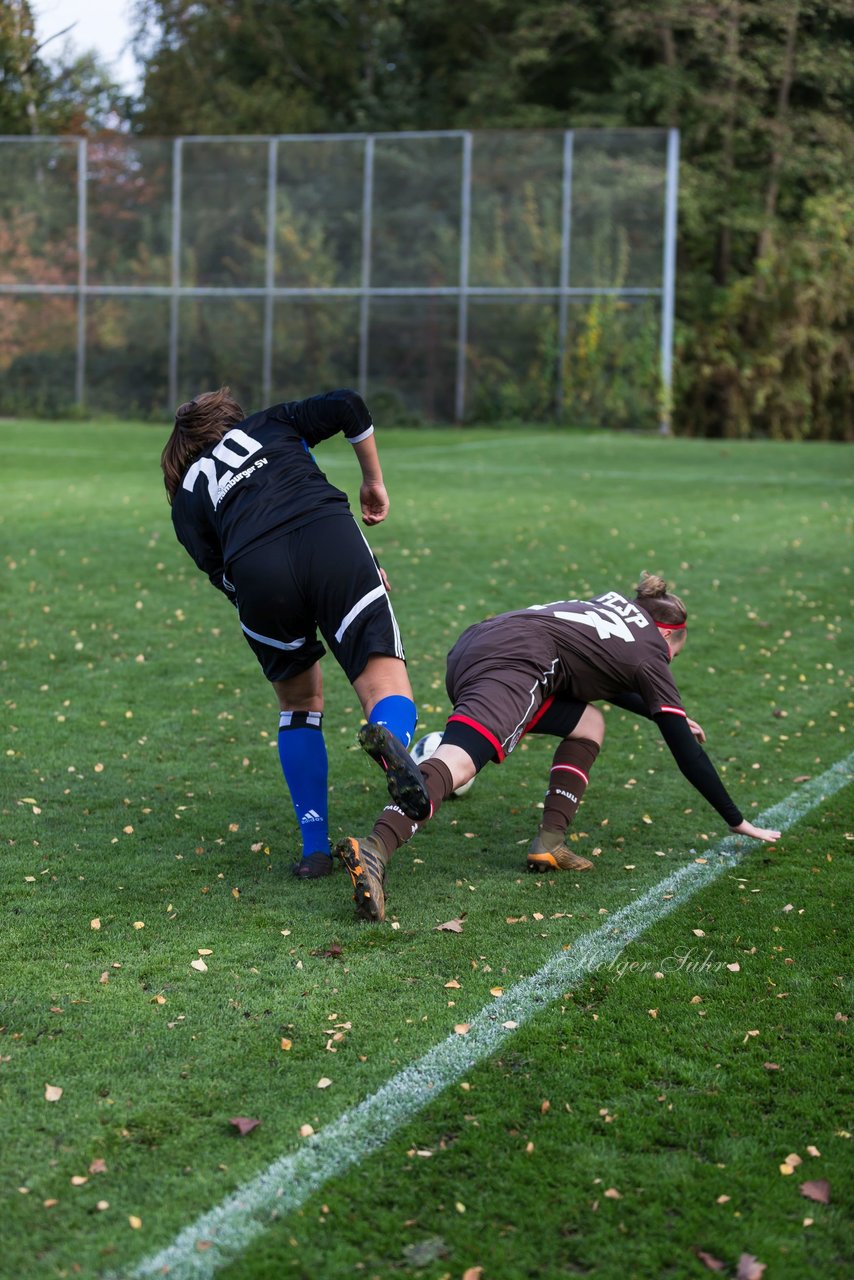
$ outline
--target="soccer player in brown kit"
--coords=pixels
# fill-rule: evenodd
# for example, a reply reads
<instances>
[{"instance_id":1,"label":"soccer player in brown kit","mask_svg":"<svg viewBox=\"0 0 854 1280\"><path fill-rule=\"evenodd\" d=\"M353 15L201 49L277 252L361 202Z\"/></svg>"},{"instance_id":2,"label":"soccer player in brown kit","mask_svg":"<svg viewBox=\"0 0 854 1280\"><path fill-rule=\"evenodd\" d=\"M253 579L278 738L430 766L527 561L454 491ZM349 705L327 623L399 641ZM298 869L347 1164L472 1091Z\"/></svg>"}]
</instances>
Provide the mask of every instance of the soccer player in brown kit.
<instances>
[{"instance_id":1,"label":"soccer player in brown kit","mask_svg":"<svg viewBox=\"0 0 854 1280\"><path fill-rule=\"evenodd\" d=\"M467 628L447 657L446 687L453 706L438 750L420 767L432 805L430 818L453 791L472 779L489 760L500 764L526 733L547 734L561 738L553 757L542 822L526 856L530 871L589 870L593 863L568 849L564 839L589 781L590 772L604 740L604 716L592 703L601 699L654 720L683 774L724 819L731 831L763 841L777 841L780 831L759 828L745 820L700 744L706 737L698 724L688 718L670 670L671 660L681 652L687 637L687 612L680 598L668 592L663 579L644 572L633 600L613 590L589 600L564 600L499 615ZM374 922L385 919L385 869L392 854L424 824L410 820L394 803L381 812L369 837L343 839L334 848L350 874L358 916Z\"/></svg>"}]
</instances>

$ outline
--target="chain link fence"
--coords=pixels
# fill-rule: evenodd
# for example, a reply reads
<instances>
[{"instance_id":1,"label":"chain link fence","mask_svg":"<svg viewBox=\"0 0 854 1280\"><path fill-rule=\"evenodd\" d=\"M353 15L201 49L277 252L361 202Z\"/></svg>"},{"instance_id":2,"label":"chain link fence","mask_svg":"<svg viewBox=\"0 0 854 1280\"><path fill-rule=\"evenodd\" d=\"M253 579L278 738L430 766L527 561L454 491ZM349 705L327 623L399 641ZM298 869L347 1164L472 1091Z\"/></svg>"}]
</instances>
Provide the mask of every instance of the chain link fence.
<instances>
[{"instance_id":1,"label":"chain link fence","mask_svg":"<svg viewBox=\"0 0 854 1280\"><path fill-rule=\"evenodd\" d=\"M176 138L0 138L0 413L56 416L75 411L162 420L194 392L227 383L246 409L340 385L357 386L383 421L556 420L591 426L669 426L679 134L672 130L578 130Z\"/></svg>"}]
</instances>

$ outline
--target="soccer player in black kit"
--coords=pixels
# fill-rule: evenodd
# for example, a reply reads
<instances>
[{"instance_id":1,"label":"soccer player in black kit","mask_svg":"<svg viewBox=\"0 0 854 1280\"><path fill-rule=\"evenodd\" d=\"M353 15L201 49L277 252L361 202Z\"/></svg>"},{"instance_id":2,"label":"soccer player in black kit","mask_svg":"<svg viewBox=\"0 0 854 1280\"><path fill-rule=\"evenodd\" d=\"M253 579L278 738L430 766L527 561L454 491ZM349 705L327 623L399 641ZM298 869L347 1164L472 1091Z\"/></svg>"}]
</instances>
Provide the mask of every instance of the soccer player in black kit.
<instances>
[{"instance_id":1,"label":"soccer player in black kit","mask_svg":"<svg viewBox=\"0 0 854 1280\"><path fill-rule=\"evenodd\" d=\"M553 757L542 822L527 854L527 866L531 871L588 870L594 865L566 847L566 831L579 805L604 738L604 716L592 703L601 699L654 720L683 774L724 819L731 831L763 841L777 841L780 831L758 828L746 820L727 792L701 743L705 736L699 725L687 717L669 666L686 642L687 611L659 577L644 573L633 600L613 590L589 600L564 600L500 615L465 630L447 657L446 687L453 706L439 748L421 767L431 804L431 817L454 790L474 777L487 762L501 763L526 733L550 734L561 739ZM334 848L351 876L358 917L381 922L385 913L385 869L392 854L424 824L412 821L393 803L380 814L369 837L343 839Z\"/></svg>"},{"instance_id":2,"label":"soccer player in black kit","mask_svg":"<svg viewBox=\"0 0 854 1280\"><path fill-rule=\"evenodd\" d=\"M362 472L360 503L363 522L370 526L385 520L389 507L368 407L357 393L345 389L271 407L247 417L227 388L198 395L179 407L161 462L176 535L198 566L237 608L240 626L280 702L278 754L302 835L302 856L293 869L298 878L313 879L329 874L334 866L328 834L328 758L323 733L322 636L352 684L368 722L359 733L360 745L384 768L392 800L415 820L430 812L425 785L407 750L417 719L399 631L388 596L388 582L351 513L346 495L328 482L309 449L340 432L352 445Z\"/></svg>"}]
</instances>

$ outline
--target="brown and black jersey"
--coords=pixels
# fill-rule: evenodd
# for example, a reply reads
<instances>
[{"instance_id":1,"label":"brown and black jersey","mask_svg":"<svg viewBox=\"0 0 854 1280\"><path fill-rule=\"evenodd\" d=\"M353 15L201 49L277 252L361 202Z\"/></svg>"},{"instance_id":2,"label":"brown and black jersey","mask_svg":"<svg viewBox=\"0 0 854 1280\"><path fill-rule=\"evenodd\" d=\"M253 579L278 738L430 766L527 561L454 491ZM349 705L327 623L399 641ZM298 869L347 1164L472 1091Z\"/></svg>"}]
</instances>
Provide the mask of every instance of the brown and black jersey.
<instances>
[{"instance_id":1,"label":"brown and black jersey","mask_svg":"<svg viewBox=\"0 0 854 1280\"><path fill-rule=\"evenodd\" d=\"M223 571L231 561L280 534L315 521L331 511L349 511L348 496L329 482L308 450L340 432L354 445L374 432L368 408L356 392L342 389L298 401L279 404L249 416L191 464L172 502L172 520L178 539L215 586L223 590Z\"/></svg>"},{"instance_id":2,"label":"brown and black jersey","mask_svg":"<svg viewBox=\"0 0 854 1280\"><path fill-rule=\"evenodd\" d=\"M614 590L587 600L564 600L506 613L467 628L448 655L446 684L454 709L448 724L456 722L477 732L492 746L497 762L503 760L524 736L567 701L579 709L589 702L608 701L654 720L682 772L732 827L742 822L742 815L724 787L711 762L693 735L671 672L669 648L648 612Z\"/></svg>"}]
</instances>

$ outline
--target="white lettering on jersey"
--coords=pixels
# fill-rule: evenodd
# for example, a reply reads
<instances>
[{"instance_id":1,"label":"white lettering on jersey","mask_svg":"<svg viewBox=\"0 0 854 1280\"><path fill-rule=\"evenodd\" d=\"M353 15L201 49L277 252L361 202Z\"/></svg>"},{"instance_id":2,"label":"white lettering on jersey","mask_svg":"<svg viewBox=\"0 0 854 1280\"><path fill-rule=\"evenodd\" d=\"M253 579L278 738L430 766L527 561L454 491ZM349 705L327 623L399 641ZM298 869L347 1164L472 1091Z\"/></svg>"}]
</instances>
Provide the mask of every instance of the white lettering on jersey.
<instances>
[{"instance_id":1,"label":"white lettering on jersey","mask_svg":"<svg viewBox=\"0 0 854 1280\"><path fill-rule=\"evenodd\" d=\"M531 606L532 610L551 610L556 618L592 627L603 640L615 637L627 643L634 643L635 637L627 623L643 629L648 625L648 620L635 605L616 592L609 592L594 603L585 601L555 602L544 605ZM556 604L575 603L588 605L583 612L555 608Z\"/></svg>"},{"instance_id":2,"label":"white lettering on jersey","mask_svg":"<svg viewBox=\"0 0 854 1280\"><path fill-rule=\"evenodd\" d=\"M212 451L212 457L202 457L189 468L182 483L184 489L192 491L200 474L206 476L211 504L216 508L224 495L240 480L251 474L258 466L266 465L267 459L259 459L254 465L236 474L228 468L218 475L214 458L228 466L241 466L264 446L237 426L225 434ZM232 444L241 447L245 452L241 454L232 449Z\"/></svg>"}]
</instances>

